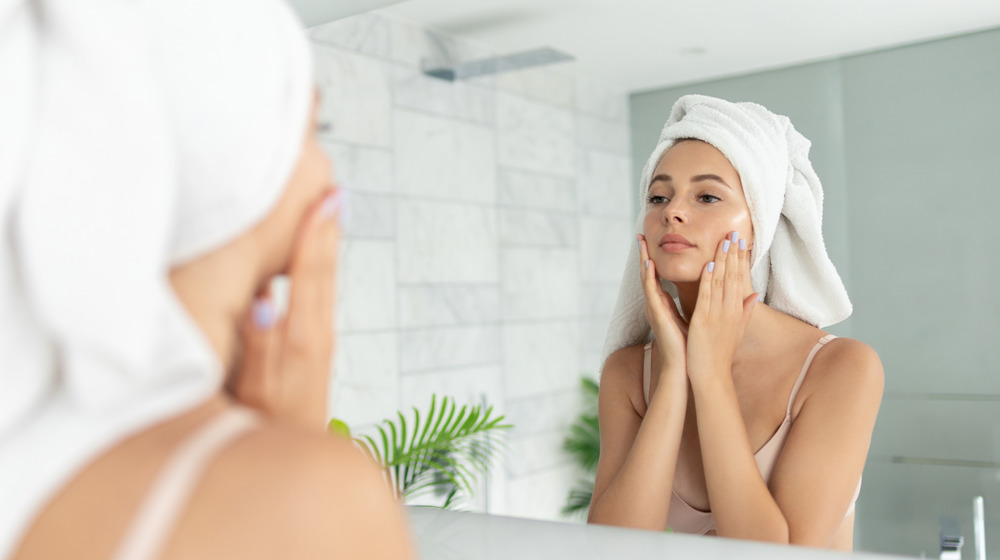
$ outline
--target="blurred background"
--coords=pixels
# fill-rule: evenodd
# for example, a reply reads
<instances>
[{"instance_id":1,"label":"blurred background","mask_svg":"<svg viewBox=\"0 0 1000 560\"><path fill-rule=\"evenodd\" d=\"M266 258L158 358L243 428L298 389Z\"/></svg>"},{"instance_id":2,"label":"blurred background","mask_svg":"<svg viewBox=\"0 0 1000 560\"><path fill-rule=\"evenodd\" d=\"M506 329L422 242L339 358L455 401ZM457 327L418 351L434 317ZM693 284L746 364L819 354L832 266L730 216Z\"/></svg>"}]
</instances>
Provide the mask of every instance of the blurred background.
<instances>
[{"instance_id":1,"label":"blurred background","mask_svg":"<svg viewBox=\"0 0 1000 560\"><path fill-rule=\"evenodd\" d=\"M628 251L638 200L638 175L676 98L688 92L756 102L785 115L813 142L812 161L825 187L825 241L855 303L855 315L829 331L865 341L879 351L886 370L886 390L858 502L856 549L912 555L937 555L941 515L956 516L968 544L972 539L972 498L985 496L988 549L1000 550L1000 344L1000 303L996 224L1000 223L1000 3L993 1L726 1L469 0L347 1L295 0L313 44L328 130L323 137L339 178L351 191L352 213L343 250L338 350L329 410L359 432L412 406L425 409L432 393L495 406L512 425L504 454L468 509L496 514L580 522L560 514L572 486L589 475L563 445L573 422L588 408L580 378L596 377L600 350ZM517 69L526 62L505 55L551 48L574 59ZM462 72L485 60L486 73L463 78ZM435 67L457 71L454 81L430 75Z\"/></svg>"}]
</instances>

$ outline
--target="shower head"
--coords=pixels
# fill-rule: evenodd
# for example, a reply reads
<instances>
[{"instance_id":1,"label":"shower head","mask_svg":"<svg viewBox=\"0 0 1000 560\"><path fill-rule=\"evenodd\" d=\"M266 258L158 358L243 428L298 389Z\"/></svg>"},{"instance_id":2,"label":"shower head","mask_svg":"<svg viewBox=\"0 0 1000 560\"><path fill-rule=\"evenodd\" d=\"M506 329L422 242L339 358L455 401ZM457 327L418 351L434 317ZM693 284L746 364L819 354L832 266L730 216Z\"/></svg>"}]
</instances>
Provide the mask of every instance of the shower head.
<instances>
[{"instance_id":1,"label":"shower head","mask_svg":"<svg viewBox=\"0 0 1000 560\"><path fill-rule=\"evenodd\" d=\"M421 69L426 75L450 81L484 75L493 74L553 63L573 60L574 56L546 47L507 55L472 61L455 63L446 63L423 59L421 63Z\"/></svg>"}]
</instances>

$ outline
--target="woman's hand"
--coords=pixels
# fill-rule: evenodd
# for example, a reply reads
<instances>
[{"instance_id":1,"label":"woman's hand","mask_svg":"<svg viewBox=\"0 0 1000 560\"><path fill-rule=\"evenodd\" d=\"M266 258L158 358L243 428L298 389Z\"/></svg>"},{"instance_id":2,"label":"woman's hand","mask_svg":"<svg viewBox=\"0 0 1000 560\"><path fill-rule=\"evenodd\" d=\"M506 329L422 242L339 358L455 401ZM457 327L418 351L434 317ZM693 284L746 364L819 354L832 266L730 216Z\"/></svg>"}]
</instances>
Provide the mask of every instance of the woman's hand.
<instances>
[{"instance_id":1,"label":"woman's hand","mask_svg":"<svg viewBox=\"0 0 1000 560\"><path fill-rule=\"evenodd\" d=\"M679 367L682 372L685 365L688 325L681 315L672 297L663 290L654 262L649 257L647 244L643 235L637 235L640 257L640 273L645 305L645 315L653 331L664 364Z\"/></svg>"},{"instance_id":2,"label":"woman's hand","mask_svg":"<svg viewBox=\"0 0 1000 560\"><path fill-rule=\"evenodd\" d=\"M313 206L297 234L294 252L290 261L288 276L291 285L287 316L278 319L274 302L269 291L258 295L242 326L242 353L230 389L238 400L278 420L287 421L309 429L324 430L326 422L327 393L334 342L335 273L337 264L340 229L338 218L342 191L331 191Z\"/></svg>"},{"instance_id":3,"label":"woman's hand","mask_svg":"<svg viewBox=\"0 0 1000 560\"><path fill-rule=\"evenodd\" d=\"M691 378L716 372L731 373L733 357L743 337L759 295L751 292L750 271L750 253L745 240L740 240L737 232L733 232L729 237L719 243L714 261L707 264L701 276L698 297L690 322L688 338L688 373Z\"/></svg>"}]
</instances>

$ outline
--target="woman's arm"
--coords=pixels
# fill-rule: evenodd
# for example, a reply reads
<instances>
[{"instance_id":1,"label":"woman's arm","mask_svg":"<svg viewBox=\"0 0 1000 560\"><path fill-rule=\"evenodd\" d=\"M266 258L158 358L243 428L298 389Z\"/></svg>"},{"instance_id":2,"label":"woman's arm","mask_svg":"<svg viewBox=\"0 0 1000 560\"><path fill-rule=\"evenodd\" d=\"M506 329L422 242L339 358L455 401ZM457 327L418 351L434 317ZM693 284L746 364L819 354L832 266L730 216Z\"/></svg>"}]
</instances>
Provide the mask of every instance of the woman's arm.
<instances>
[{"instance_id":1,"label":"woman's arm","mask_svg":"<svg viewBox=\"0 0 1000 560\"><path fill-rule=\"evenodd\" d=\"M599 417L601 440L600 456L588 522L662 531L666 527L673 481L687 401L687 373L682 369L665 367L644 418L636 411L628 394L629 385L635 386L635 371L642 368L642 352L632 348L618 351L610 357L603 372L599 395Z\"/></svg>"},{"instance_id":2,"label":"woman's arm","mask_svg":"<svg viewBox=\"0 0 1000 560\"><path fill-rule=\"evenodd\" d=\"M747 295L750 290L750 252L745 243L739 244L735 232L731 238L719 243L714 261L703 270L694 312L691 319L688 342L688 373L690 377L707 488L717 533L721 536L776 542L788 542L788 527L783 513L773 498L758 469L747 433L732 377L733 356L740 344L756 303L756 294Z\"/></svg>"},{"instance_id":3,"label":"woman's arm","mask_svg":"<svg viewBox=\"0 0 1000 560\"><path fill-rule=\"evenodd\" d=\"M601 439L601 451L588 522L663 530L666 526L673 481L688 398L685 340L687 327L671 297L663 291L654 263L650 260L643 236L637 236L640 252L639 272L642 284L646 316L657 340L657 346L664 364L644 416L637 412L628 391L640 386L634 373L643 371L643 355L637 348L621 350L609 357L603 372L599 398L599 420Z\"/></svg>"}]
</instances>

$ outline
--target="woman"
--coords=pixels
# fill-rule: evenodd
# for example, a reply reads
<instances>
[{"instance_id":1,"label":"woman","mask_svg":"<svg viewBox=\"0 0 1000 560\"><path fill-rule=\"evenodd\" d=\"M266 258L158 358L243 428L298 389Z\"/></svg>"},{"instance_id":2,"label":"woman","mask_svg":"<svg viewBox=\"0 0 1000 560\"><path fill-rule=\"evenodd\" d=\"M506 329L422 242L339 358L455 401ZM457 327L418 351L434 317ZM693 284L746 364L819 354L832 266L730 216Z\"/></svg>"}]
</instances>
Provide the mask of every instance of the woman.
<instances>
[{"instance_id":1,"label":"woman","mask_svg":"<svg viewBox=\"0 0 1000 560\"><path fill-rule=\"evenodd\" d=\"M324 434L326 391L333 341L333 310L340 197L318 139L309 48L289 8L275 0L29 1L5 3L0 15L0 89L9 94L0 108L0 238L0 473L0 558L412 558L402 516L377 471L347 442ZM287 316L278 315L267 289L273 277L287 274L292 286ZM221 389L228 371L234 398Z\"/></svg>"},{"instance_id":2,"label":"woman","mask_svg":"<svg viewBox=\"0 0 1000 560\"><path fill-rule=\"evenodd\" d=\"M598 403L602 445L589 522L661 530L669 525L674 531L851 550L854 506L883 386L883 372L876 352L860 341L830 336L819 327L841 321L852 312L844 287L827 255L821 235L822 189L808 159L809 142L786 119L752 103L733 103L704 96L685 96L677 101L644 170L640 187L645 203L637 225L637 243L625 275L607 341Z\"/></svg>"}]
</instances>

